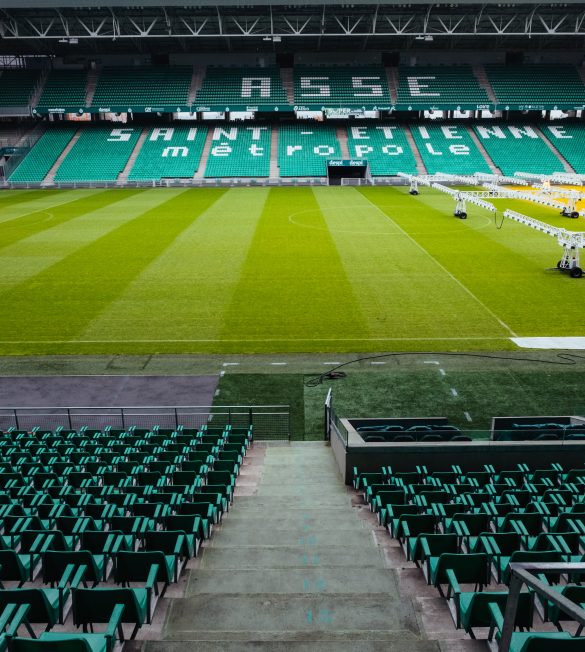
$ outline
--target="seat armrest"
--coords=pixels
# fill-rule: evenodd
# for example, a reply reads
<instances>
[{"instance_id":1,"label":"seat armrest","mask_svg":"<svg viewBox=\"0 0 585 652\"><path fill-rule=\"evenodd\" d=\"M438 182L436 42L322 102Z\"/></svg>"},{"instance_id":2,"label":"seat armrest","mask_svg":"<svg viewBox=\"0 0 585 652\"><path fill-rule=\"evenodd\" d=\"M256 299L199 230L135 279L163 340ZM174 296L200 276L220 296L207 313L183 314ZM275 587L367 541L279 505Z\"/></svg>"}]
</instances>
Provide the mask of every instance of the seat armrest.
<instances>
[{"instance_id":1,"label":"seat armrest","mask_svg":"<svg viewBox=\"0 0 585 652\"><path fill-rule=\"evenodd\" d=\"M121 626L123 612L125 608L123 604L117 604L114 609L110 618L107 629L105 630L104 635L108 642L108 652L112 650L114 646L116 631L119 628L122 633ZM119 640L123 640L123 636L121 635Z\"/></svg>"},{"instance_id":2,"label":"seat armrest","mask_svg":"<svg viewBox=\"0 0 585 652\"><path fill-rule=\"evenodd\" d=\"M497 603L488 603L488 608L490 612L492 620L491 623L488 637L488 641L492 641L494 632L496 627L500 633L503 630L504 618L500 608Z\"/></svg>"},{"instance_id":3,"label":"seat armrest","mask_svg":"<svg viewBox=\"0 0 585 652\"><path fill-rule=\"evenodd\" d=\"M447 598L451 597L451 592L454 595L461 595L461 590L456 577L455 573L453 569L446 569L446 574L448 582L448 589Z\"/></svg>"}]
</instances>

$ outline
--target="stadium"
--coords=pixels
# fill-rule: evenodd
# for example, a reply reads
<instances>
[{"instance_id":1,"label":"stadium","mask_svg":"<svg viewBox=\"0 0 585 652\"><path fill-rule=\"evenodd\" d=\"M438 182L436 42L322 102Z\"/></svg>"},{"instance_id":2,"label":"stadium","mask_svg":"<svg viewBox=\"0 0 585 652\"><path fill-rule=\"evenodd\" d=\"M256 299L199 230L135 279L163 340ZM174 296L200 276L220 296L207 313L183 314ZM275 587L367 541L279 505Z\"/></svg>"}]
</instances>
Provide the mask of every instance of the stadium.
<instances>
[{"instance_id":1,"label":"stadium","mask_svg":"<svg viewBox=\"0 0 585 652\"><path fill-rule=\"evenodd\" d=\"M585 7L582 3L488 2L256 2L244 5L228 0L0 0L0 652L155 652L235 650L445 652L585 650L585 398L585 189Z\"/></svg>"}]
</instances>

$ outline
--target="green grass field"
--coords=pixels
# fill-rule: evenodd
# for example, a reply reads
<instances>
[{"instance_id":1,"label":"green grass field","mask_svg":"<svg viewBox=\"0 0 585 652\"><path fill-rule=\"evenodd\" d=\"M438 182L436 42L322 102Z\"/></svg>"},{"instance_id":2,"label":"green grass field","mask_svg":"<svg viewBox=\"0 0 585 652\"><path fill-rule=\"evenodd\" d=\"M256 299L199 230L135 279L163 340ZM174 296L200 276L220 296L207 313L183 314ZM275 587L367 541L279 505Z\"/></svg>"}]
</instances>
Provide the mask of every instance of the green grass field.
<instances>
[{"instance_id":1,"label":"green grass field","mask_svg":"<svg viewBox=\"0 0 585 652\"><path fill-rule=\"evenodd\" d=\"M551 270L562 252L554 239L508 220L498 231L490 214L471 206L466 222L454 218L451 198L426 188L417 199L409 196L406 188L361 188L119 189L115 190L5 191L0 196L0 355L206 353L235 353L388 351L511 350L513 336L583 336L585 283ZM502 200L497 203L564 227L585 231L582 220L567 220L553 211L523 202Z\"/></svg>"}]
</instances>

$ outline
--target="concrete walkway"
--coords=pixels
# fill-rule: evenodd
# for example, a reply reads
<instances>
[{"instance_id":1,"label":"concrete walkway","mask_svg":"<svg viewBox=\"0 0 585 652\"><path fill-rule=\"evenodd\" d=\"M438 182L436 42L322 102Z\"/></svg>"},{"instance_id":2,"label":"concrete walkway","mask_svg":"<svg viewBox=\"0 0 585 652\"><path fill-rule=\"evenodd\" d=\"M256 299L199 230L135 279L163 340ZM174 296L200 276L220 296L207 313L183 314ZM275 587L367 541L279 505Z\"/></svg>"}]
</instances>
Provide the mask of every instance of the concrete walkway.
<instances>
[{"instance_id":1,"label":"concrete walkway","mask_svg":"<svg viewBox=\"0 0 585 652\"><path fill-rule=\"evenodd\" d=\"M425 640L412 600L399 596L395 571L386 567L382 550L376 545L371 526L352 506L352 493L343 484L329 448L321 442L292 444L255 444L240 475L235 503L189 576L184 597L171 600L161 641L144 642L147 652L176 652L192 648L202 652L221 650L323 650L332 651L438 652L439 643Z\"/></svg>"}]
</instances>

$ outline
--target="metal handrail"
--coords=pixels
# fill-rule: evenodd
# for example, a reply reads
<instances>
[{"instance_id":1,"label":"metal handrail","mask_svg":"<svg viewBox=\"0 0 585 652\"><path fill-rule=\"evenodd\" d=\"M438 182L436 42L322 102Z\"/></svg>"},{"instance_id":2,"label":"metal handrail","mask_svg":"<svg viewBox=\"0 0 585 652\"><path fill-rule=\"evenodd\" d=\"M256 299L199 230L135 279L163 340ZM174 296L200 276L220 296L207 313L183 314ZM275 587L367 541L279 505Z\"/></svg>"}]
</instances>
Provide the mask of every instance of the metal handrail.
<instances>
[{"instance_id":1,"label":"metal handrail","mask_svg":"<svg viewBox=\"0 0 585 652\"><path fill-rule=\"evenodd\" d=\"M547 600L557 606L571 618L581 625L585 625L585 609L568 599L536 577L533 572L546 575L558 573L585 574L585 563L514 563L510 563L511 579L509 593L505 609L503 626L500 638L499 652L509 652L519 600L521 588L524 584L540 595L545 596Z\"/></svg>"}]
</instances>

